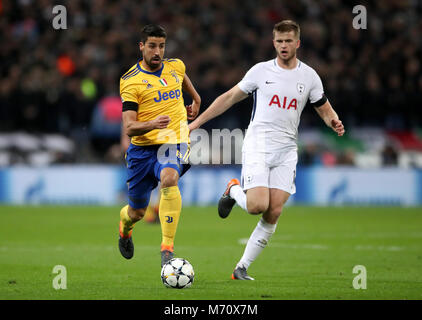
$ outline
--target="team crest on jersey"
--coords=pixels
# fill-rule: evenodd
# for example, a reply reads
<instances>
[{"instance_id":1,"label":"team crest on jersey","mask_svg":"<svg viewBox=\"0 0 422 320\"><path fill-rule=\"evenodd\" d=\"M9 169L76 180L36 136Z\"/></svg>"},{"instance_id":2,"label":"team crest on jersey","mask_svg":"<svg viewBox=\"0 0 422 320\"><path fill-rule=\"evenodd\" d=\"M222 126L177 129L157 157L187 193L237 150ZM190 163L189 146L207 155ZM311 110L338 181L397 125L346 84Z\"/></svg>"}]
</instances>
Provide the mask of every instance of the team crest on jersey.
<instances>
[{"instance_id":1,"label":"team crest on jersey","mask_svg":"<svg viewBox=\"0 0 422 320\"><path fill-rule=\"evenodd\" d=\"M173 70L170 72L173 77L175 78L177 84L178 82L179 84L179 79L175 71Z\"/></svg>"},{"instance_id":2,"label":"team crest on jersey","mask_svg":"<svg viewBox=\"0 0 422 320\"><path fill-rule=\"evenodd\" d=\"M301 94L303 93L305 89L305 85L301 83L297 83L297 89L300 94Z\"/></svg>"},{"instance_id":3,"label":"team crest on jersey","mask_svg":"<svg viewBox=\"0 0 422 320\"><path fill-rule=\"evenodd\" d=\"M154 87L152 85L148 83L146 87L146 89L150 89Z\"/></svg>"},{"instance_id":4,"label":"team crest on jersey","mask_svg":"<svg viewBox=\"0 0 422 320\"><path fill-rule=\"evenodd\" d=\"M163 78L159 80L160 84L166 87L168 86L168 84L166 80L166 79Z\"/></svg>"},{"instance_id":5,"label":"team crest on jersey","mask_svg":"<svg viewBox=\"0 0 422 320\"><path fill-rule=\"evenodd\" d=\"M143 79L142 82L143 83L145 84L148 83L148 80Z\"/></svg>"}]
</instances>

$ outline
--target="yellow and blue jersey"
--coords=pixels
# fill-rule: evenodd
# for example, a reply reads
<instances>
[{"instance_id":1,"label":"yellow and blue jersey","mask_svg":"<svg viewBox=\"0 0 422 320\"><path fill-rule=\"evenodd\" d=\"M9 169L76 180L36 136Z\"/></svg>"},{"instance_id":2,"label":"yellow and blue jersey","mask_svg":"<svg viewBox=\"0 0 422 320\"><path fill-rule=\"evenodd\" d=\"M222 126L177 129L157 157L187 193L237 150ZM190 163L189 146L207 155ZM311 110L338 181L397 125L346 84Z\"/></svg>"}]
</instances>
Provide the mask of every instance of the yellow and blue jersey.
<instances>
[{"instance_id":1,"label":"yellow and blue jersey","mask_svg":"<svg viewBox=\"0 0 422 320\"><path fill-rule=\"evenodd\" d=\"M182 85L186 69L184 63L179 59L163 59L162 68L155 72L151 72L144 70L139 62L130 68L120 79L120 93L122 101L124 105L129 105L131 110L137 111L137 120L142 122L154 120L157 116L164 115L168 115L171 120L166 129L156 129L139 136L132 136L131 143L138 146L143 146L165 144L172 144L189 143L189 131L187 123L187 112L184 104L182 92Z\"/></svg>"}]
</instances>

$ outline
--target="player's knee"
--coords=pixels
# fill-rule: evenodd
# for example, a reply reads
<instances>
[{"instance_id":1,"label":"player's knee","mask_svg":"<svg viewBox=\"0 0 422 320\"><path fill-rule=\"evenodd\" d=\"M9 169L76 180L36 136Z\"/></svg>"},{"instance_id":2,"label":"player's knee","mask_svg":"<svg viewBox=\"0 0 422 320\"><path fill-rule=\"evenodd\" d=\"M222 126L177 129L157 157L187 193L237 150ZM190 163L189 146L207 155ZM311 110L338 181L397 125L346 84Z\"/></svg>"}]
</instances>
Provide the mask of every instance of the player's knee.
<instances>
[{"instance_id":1,"label":"player's knee","mask_svg":"<svg viewBox=\"0 0 422 320\"><path fill-rule=\"evenodd\" d=\"M249 204L248 202L247 208L249 213L252 214L256 215L260 214L264 212L268 209L268 205L267 205L264 203L253 203Z\"/></svg>"},{"instance_id":2,"label":"player's knee","mask_svg":"<svg viewBox=\"0 0 422 320\"><path fill-rule=\"evenodd\" d=\"M144 208L136 209L129 207L128 212L129 217L130 217L133 222L136 222L142 219L144 216L146 212L146 209Z\"/></svg>"},{"instance_id":3,"label":"player's knee","mask_svg":"<svg viewBox=\"0 0 422 320\"><path fill-rule=\"evenodd\" d=\"M161 188L166 188L170 187L175 186L178 184L178 179L173 177L165 177L165 178L161 180Z\"/></svg>"},{"instance_id":4,"label":"player's knee","mask_svg":"<svg viewBox=\"0 0 422 320\"><path fill-rule=\"evenodd\" d=\"M174 171L168 171L164 172L164 169L161 175L161 188L166 188L174 186L177 186L179 177L177 171L173 170Z\"/></svg>"}]
</instances>

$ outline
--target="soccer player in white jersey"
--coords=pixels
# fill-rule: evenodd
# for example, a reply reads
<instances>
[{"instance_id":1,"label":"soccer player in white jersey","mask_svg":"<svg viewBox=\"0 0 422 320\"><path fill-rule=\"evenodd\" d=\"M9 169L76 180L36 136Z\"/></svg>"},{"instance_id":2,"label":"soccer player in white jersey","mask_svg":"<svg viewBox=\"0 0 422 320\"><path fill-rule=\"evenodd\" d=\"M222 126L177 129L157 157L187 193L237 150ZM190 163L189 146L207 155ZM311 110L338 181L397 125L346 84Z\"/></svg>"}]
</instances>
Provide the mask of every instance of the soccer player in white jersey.
<instances>
[{"instance_id":1,"label":"soccer player in white jersey","mask_svg":"<svg viewBox=\"0 0 422 320\"><path fill-rule=\"evenodd\" d=\"M249 239L243 254L232 275L232 279L255 280L247 274L247 269L267 244L271 236L275 231L278 219L289 196L295 193L295 181L297 158L297 135L301 112L308 101L315 109L327 126L331 128L341 137L346 130L324 93L322 82L316 71L298 59L295 53L300 45L300 26L292 20L284 20L275 25L273 31L273 44L276 51L276 58L265 62L258 63L249 70L241 81L231 89L218 97L196 120L189 125L190 130L196 129L209 120L223 113L233 105L252 94L254 99L252 115L242 149L242 187L237 179L233 179L229 182L225 191L218 204L218 211L221 218L227 217L235 203L251 214L263 214Z\"/></svg>"}]
</instances>

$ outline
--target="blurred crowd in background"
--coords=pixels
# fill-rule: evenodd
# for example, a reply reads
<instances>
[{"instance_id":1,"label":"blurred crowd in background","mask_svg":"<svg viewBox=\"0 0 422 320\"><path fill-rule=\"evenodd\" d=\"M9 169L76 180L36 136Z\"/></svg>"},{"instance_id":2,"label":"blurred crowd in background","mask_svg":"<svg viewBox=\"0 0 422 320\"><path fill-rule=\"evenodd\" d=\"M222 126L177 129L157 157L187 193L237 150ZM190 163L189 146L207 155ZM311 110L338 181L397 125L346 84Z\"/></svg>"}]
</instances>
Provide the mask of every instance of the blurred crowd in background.
<instances>
[{"instance_id":1,"label":"blurred crowd in background","mask_svg":"<svg viewBox=\"0 0 422 320\"><path fill-rule=\"evenodd\" d=\"M146 24L155 23L162 25L167 31L166 57L178 57L186 63L186 71L202 98L202 111L219 95L236 84L255 63L275 57L272 41L272 28L275 23L284 19L296 20L301 26L301 47L298 52L298 57L317 71L322 79L327 96L344 123L349 134L347 148L312 138L301 140L302 164L308 165L318 161L308 160L318 156L320 163L354 165L356 153L377 154L380 164L396 165L401 150L422 151L421 135L422 113L418 110L422 104L422 0L396 0L346 2L338 0L316 1L307 0L287 1L219 0L141 0L73 0L69 1L35 0L0 1L0 135L0 151L18 150L16 143L12 142L10 133L17 132L38 138L37 150L48 150L44 146L43 138L60 135L71 141L68 153L58 148L62 155L48 158L58 162L115 162L120 156L120 122L119 77L141 58L138 46L140 29ZM252 105L251 99L247 99L203 127L208 130L214 128L245 129L249 123ZM312 108L306 107L302 115L300 132L323 132L321 139L325 139L323 123ZM67 10L67 30L55 30L52 26L54 5L63 4ZM353 6L357 4L365 5L367 12L367 29L353 30ZM24 154L20 157L15 153L13 157L3 156L3 164L25 162ZM377 135L370 136L374 127Z\"/></svg>"}]
</instances>

